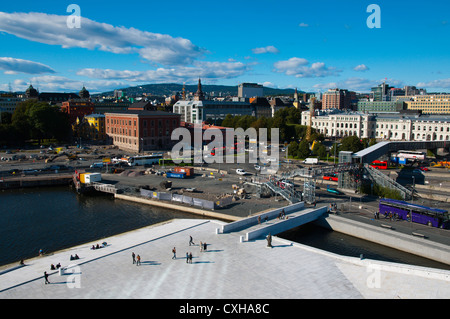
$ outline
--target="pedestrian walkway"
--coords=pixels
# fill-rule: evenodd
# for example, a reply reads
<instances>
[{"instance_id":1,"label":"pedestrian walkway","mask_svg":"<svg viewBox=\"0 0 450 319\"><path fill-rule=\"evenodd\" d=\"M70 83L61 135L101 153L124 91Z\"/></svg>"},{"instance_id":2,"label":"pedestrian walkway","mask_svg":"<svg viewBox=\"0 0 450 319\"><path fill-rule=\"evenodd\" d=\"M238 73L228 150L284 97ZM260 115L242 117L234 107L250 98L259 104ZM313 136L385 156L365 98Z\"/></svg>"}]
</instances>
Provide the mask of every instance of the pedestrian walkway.
<instances>
[{"instance_id":1,"label":"pedestrian walkway","mask_svg":"<svg viewBox=\"0 0 450 319\"><path fill-rule=\"evenodd\" d=\"M98 243L88 243L49 255L25 261L25 266L11 265L10 270L0 274L0 299L44 298L115 299L121 298L220 299L245 299L312 298L316 299L403 298L450 298L450 272L418 267L339 256L275 237L272 241L272 248L268 248L266 240L262 239L240 242L238 233L216 233L224 223L216 220L178 219L104 239L107 244L104 248L90 250L91 246ZM65 267L74 265L63 274L50 270L50 265L58 263ZM141 257L141 264L137 267L132 258L132 252ZM50 284L45 284L44 271L48 271ZM186 254L192 253L192 262L186 263ZM80 260L70 261L70 255L79 255ZM206 250L200 251L199 242L206 243ZM172 247L176 247L176 258L172 259ZM191 235L195 244L189 245Z\"/></svg>"}]
</instances>

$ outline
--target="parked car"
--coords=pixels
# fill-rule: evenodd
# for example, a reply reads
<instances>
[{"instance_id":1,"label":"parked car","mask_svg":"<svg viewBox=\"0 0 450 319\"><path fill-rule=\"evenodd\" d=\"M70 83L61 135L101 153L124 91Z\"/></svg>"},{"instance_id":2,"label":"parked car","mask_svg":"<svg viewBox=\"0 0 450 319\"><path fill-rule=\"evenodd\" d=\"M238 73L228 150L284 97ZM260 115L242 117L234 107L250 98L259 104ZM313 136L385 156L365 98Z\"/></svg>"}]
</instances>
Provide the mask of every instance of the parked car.
<instances>
[{"instance_id":1,"label":"parked car","mask_svg":"<svg viewBox=\"0 0 450 319\"><path fill-rule=\"evenodd\" d=\"M91 166L90 164L90 168L103 168L103 164L104 165L102 162L97 162L99 163L93 163Z\"/></svg>"},{"instance_id":2,"label":"parked car","mask_svg":"<svg viewBox=\"0 0 450 319\"><path fill-rule=\"evenodd\" d=\"M39 171L40 170L32 169L27 169L29 170L25 170L22 172L26 175L34 175L32 174L36 175Z\"/></svg>"},{"instance_id":3,"label":"parked car","mask_svg":"<svg viewBox=\"0 0 450 319\"><path fill-rule=\"evenodd\" d=\"M247 175L248 173L243 169L236 169L236 173L239 175Z\"/></svg>"},{"instance_id":4,"label":"parked car","mask_svg":"<svg viewBox=\"0 0 450 319\"><path fill-rule=\"evenodd\" d=\"M419 167L419 170L424 171L430 171L430 169L426 167Z\"/></svg>"}]
</instances>

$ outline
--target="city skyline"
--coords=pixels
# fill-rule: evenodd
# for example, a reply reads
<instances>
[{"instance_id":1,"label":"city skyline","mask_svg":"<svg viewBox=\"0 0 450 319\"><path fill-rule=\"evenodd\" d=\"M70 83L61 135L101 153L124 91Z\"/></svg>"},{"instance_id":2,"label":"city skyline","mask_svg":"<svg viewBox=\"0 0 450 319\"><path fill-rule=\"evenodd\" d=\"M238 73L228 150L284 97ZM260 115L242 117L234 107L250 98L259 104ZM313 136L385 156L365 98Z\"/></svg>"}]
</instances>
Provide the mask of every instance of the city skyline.
<instances>
[{"instance_id":1,"label":"city skyline","mask_svg":"<svg viewBox=\"0 0 450 319\"><path fill-rule=\"evenodd\" d=\"M450 26L449 3L445 1L429 1L425 7L420 1L361 1L351 0L338 2L329 0L314 2L285 0L279 1L229 1L225 4L203 1L188 2L174 1L167 3L152 1L143 2L132 0L125 3L107 1L53 1L45 0L38 3L27 1L3 4L0 13L0 35L3 46L0 56L0 91L24 91L31 83L41 91L72 92L79 91L84 84L92 94L126 87L157 83L179 83L194 84L201 78L203 84L236 85L245 82L252 82L275 88L295 88L309 92L324 92L337 87L358 92L366 92L384 81L395 87L410 85L424 88L429 92L450 92L450 81L448 59L450 46L447 40ZM380 28L371 28L367 22L372 13L367 10L372 3L379 6ZM78 7L80 11L80 21L76 15Z\"/></svg>"}]
</instances>

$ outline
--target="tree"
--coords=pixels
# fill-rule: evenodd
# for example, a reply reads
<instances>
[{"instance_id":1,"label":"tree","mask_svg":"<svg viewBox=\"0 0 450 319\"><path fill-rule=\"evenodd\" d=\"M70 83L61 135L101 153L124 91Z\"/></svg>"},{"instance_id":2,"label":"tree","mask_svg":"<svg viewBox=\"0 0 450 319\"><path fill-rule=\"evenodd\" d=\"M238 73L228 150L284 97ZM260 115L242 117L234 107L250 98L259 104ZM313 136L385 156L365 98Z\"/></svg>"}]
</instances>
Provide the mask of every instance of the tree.
<instances>
[{"instance_id":1,"label":"tree","mask_svg":"<svg viewBox=\"0 0 450 319\"><path fill-rule=\"evenodd\" d=\"M23 141L29 139L36 139L40 140L46 138L51 138L66 142L70 135L70 126L67 114L61 112L60 108L56 106L52 106L44 102L40 102L35 100L28 100L18 104L12 118L12 124L20 136Z\"/></svg>"},{"instance_id":2,"label":"tree","mask_svg":"<svg viewBox=\"0 0 450 319\"><path fill-rule=\"evenodd\" d=\"M288 154L286 155L290 156L295 157L297 156L299 144L295 141L294 141L290 143L287 149Z\"/></svg>"},{"instance_id":3,"label":"tree","mask_svg":"<svg viewBox=\"0 0 450 319\"><path fill-rule=\"evenodd\" d=\"M313 150L312 151L313 154L323 158L324 157L326 156L327 152L326 148L322 143L318 142L316 142L316 143Z\"/></svg>"},{"instance_id":4,"label":"tree","mask_svg":"<svg viewBox=\"0 0 450 319\"><path fill-rule=\"evenodd\" d=\"M339 151L350 151L355 153L363 149L364 149L363 143L361 141L358 136L349 136L344 138L343 137L342 141Z\"/></svg>"},{"instance_id":5,"label":"tree","mask_svg":"<svg viewBox=\"0 0 450 319\"><path fill-rule=\"evenodd\" d=\"M304 139L299 144L298 150L297 153L297 157L300 158L307 158L310 154L309 142Z\"/></svg>"}]
</instances>

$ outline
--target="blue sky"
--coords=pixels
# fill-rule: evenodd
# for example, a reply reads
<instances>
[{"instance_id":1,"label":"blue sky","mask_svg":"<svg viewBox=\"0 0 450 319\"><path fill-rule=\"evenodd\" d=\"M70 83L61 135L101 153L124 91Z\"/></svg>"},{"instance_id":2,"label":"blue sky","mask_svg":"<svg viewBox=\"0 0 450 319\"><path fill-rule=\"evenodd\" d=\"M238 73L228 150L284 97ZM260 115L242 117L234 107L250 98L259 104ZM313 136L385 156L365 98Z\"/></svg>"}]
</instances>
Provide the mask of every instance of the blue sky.
<instances>
[{"instance_id":1,"label":"blue sky","mask_svg":"<svg viewBox=\"0 0 450 319\"><path fill-rule=\"evenodd\" d=\"M393 0L333 0L311 1L298 0L182 1L135 1L42 0L38 1L19 1L3 3L0 12L0 90L8 90L9 84L14 91L23 90L31 83L42 91L74 92L80 90L83 84L93 93L134 85L169 82L193 84L201 77L202 83L236 85L243 82L254 82L277 88L297 88L305 91L322 92L335 87L365 92L385 80L393 86L413 85L425 88L430 92L450 92L450 2L446 0L439 1ZM77 4L81 10L81 28L68 28L67 20L71 13L66 10L70 4ZM380 7L381 28L369 28L366 21L372 13L366 10L371 3Z\"/></svg>"}]
</instances>

